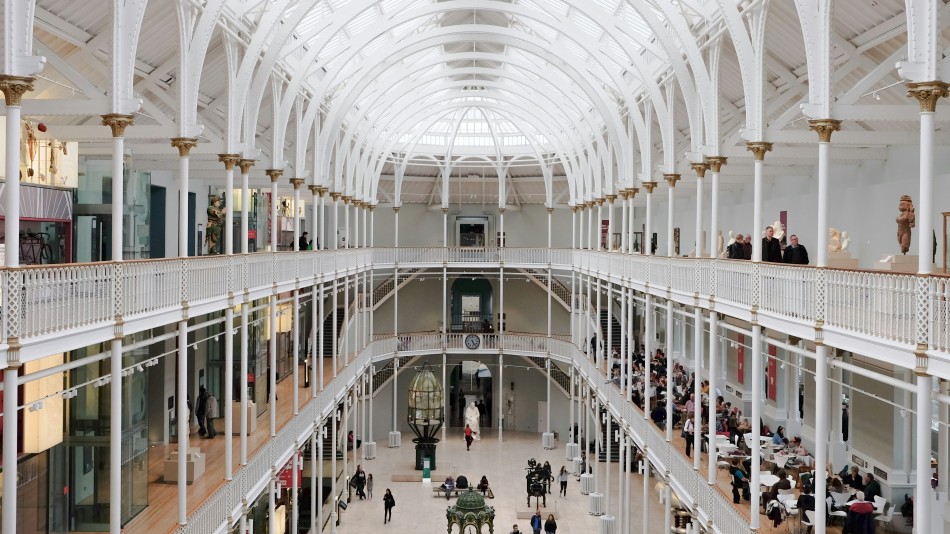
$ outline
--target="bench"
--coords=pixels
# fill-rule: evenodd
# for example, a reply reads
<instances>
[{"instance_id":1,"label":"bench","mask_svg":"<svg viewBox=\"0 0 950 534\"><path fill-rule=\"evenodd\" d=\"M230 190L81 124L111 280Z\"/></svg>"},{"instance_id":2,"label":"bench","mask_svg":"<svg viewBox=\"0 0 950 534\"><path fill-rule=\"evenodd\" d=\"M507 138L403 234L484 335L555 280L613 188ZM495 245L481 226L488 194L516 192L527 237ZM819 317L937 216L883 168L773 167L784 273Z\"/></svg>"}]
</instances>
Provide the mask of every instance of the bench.
<instances>
[{"instance_id":1,"label":"bench","mask_svg":"<svg viewBox=\"0 0 950 534\"><path fill-rule=\"evenodd\" d=\"M444 497L446 492L445 489L438 486L433 486L432 489L433 493L440 497ZM459 492L463 492L468 491L468 488L460 489L456 487L450 491L449 496L452 497L452 496L457 497L459 496Z\"/></svg>"}]
</instances>

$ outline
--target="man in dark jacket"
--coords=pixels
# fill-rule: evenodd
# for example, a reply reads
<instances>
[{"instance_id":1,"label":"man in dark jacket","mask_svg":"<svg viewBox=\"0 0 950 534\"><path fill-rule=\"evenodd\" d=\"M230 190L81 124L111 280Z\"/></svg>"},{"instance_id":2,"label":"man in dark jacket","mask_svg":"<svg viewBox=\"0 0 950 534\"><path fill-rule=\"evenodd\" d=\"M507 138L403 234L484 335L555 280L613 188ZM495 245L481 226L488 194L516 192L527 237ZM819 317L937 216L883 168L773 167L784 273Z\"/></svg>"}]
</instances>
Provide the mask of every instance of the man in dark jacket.
<instances>
[{"instance_id":1,"label":"man in dark jacket","mask_svg":"<svg viewBox=\"0 0 950 534\"><path fill-rule=\"evenodd\" d=\"M307 238L309 234L307 232L303 232L298 241L298 246L297 250L302 251L309 249L309 243Z\"/></svg>"},{"instance_id":2,"label":"man in dark jacket","mask_svg":"<svg viewBox=\"0 0 950 534\"><path fill-rule=\"evenodd\" d=\"M871 473L866 473L865 475L864 498L866 501L873 502L875 496L882 496L880 484L876 481L874 475Z\"/></svg>"},{"instance_id":3,"label":"man in dark jacket","mask_svg":"<svg viewBox=\"0 0 950 534\"><path fill-rule=\"evenodd\" d=\"M809 263L809 259L807 251L804 246L800 245L798 240L797 235L790 235L790 245L784 250L784 263L791 264L806 265Z\"/></svg>"},{"instance_id":4,"label":"man in dark jacket","mask_svg":"<svg viewBox=\"0 0 950 534\"><path fill-rule=\"evenodd\" d=\"M782 255L779 241L773 237L774 229L770 226L766 228L766 235L762 240L762 255L761 260L764 262L769 262L782 263Z\"/></svg>"}]
</instances>

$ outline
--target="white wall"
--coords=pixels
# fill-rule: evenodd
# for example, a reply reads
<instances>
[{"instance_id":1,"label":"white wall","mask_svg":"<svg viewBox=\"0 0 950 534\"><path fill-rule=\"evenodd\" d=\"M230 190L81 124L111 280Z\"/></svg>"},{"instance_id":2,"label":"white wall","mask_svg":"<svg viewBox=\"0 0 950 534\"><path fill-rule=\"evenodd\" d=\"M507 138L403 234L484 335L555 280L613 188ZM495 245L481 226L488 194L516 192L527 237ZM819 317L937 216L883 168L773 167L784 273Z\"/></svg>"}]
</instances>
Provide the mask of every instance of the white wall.
<instances>
[{"instance_id":1,"label":"white wall","mask_svg":"<svg viewBox=\"0 0 950 534\"><path fill-rule=\"evenodd\" d=\"M442 318L442 288L441 273L430 273L410 282L399 289L399 332L429 331L440 329ZM507 330L545 334L547 327L547 299L545 290L532 282L526 282L524 275L513 275L505 281L505 312L507 319ZM374 333L393 333L394 298L390 297L374 314ZM570 334L570 313L552 298L552 334ZM498 314L500 310L500 295L497 276L489 278L493 291L493 310L496 328ZM446 289L450 295L455 276L449 276ZM447 313L451 314L451 303L447 302Z\"/></svg>"},{"instance_id":2,"label":"white wall","mask_svg":"<svg viewBox=\"0 0 950 534\"><path fill-rule=\"evenodd\" d=\"M423 204L404 204L399 210L399 246L404 247L431 247L442 246L443 224L443 215L439 209L431 211ZM508 247L547 247L547 211L543 205L524 205L520 210L508 209L505 214L505 228ZM460 208L452 207L448 215L448 234L449 246L455 246L455 218L461 216L487 217L489 224L489 233L486 237L488 245L494 246L496 233L500 228L500 216L496 208L483 209L477 205L464 205ZM394 243L394 213L391 206L380 205L375 210L375 246L380 247L391 247ZM571 212L566 209L555 209L552 218L552 248L569 248L571 244Z\"/></svg>"}]
</instances>

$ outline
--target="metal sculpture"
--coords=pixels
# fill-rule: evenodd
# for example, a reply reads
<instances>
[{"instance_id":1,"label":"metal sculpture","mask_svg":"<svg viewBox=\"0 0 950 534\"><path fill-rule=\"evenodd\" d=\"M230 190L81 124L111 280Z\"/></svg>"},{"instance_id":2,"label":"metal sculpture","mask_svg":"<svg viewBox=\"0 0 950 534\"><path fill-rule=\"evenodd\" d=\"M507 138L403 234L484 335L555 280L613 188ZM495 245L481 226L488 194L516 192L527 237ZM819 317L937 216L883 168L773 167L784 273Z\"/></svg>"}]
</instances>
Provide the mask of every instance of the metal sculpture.
<instances>
[{"instance_id":1,"label":"metal sculpture","mask_svg":"<svg viewBox=\"0 0 950 534\"><path fill-rule=\"evenodd\" d=\"M408 424L417 437L412 440L416 445L416 470L423 470L425 459L430 459L430 469L436 469L436 445L440 440L434 436L441 428L444 422L444 401L442 384L438 380L428 364L413 378L409 386L408 393Z\"/></svg>"},{"instance_id":2,"label":"metal sculpture","mask_svg":"<svg viewBox=\"0 0 950 534\"><path fill-rule=\"evenodd\" d=\"M530 499L535 496L536 500L535 506L537 509L538 503L538 499L541 499L541 506L546 508L546 494L551 480L553 480L550 468L540 465L533 458L528 460L526 479L527 504L530 508Z\"/></svg>"}]
</instances>

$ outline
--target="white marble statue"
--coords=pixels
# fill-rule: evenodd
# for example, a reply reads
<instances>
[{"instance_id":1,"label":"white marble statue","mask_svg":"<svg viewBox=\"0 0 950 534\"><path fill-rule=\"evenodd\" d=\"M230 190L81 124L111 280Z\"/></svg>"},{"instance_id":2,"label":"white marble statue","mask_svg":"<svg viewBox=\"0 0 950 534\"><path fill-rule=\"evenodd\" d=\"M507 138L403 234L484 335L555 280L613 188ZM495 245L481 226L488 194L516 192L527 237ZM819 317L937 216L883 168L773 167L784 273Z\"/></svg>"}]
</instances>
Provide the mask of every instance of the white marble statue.
<instances>
[{"instance_id":1,"label":"white marble statue","mask_svg":"<svg viewBox=\"0 0 950 534\"><path fill-rule=\"evenodd\" d=\"M841 246L840 251L848 251L850 243L850 237L847 231L841 231Z\"/></svg>"},{"instance_id":2,"label":"white marble statue","mask_svg":"<svg viewBox=\"0 0 950 534\"><path fill-rule=\"evenodd\" d=\"M724 254L724 238L720 229L717 234L717 244L716 255L720 257Z\"/></svg>"},{"instance_id":3,"label":"white marble statue","mask_svg":"<svg viewBox=\"0 0 950 534\"><path fill-rule=\"evenodd\" d=\"M771 225L773 229L773 237L781 242L785 234L785 230L784 226L781 222L777 220Z\"/></svg>"},{"instance_id":4,"label":"white marble statue","mask_svg":"<svg viewBox=\"0 0 950 534\"><path fill-rule=\"evenodd\" d=\"M469 405L465 409L464 414L465 422L472 430L473 436L475 440L480 440L480 430L479 426L480 412L474 401L471 401Z\"/></svg>"}]
</instances>

